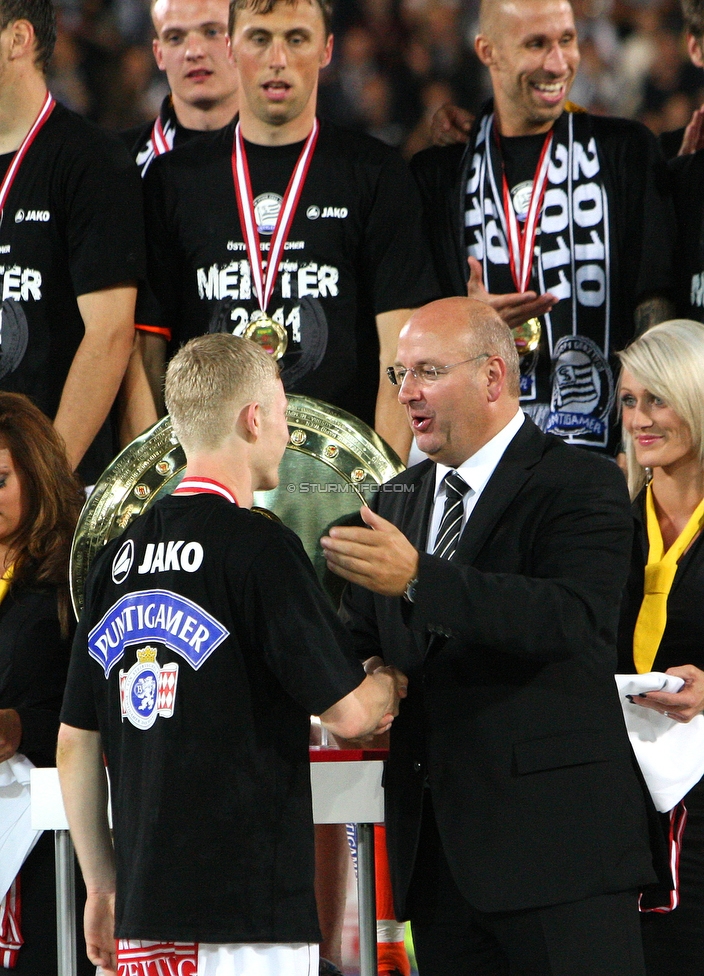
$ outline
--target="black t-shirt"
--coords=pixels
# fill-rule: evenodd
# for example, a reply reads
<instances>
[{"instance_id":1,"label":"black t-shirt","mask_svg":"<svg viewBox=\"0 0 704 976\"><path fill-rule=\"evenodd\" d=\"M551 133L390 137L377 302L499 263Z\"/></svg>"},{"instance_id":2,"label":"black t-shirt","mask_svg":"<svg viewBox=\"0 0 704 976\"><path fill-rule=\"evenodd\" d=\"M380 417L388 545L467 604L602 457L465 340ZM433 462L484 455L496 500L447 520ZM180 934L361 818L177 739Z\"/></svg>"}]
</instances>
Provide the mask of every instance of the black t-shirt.
<instances>
[{"instance_id":1,"label":"black t-shirt","mask_svg":"<svg viewBox=\"0 0 704 976\"><path fill-rule=\"evenodd\" d=\"M286 391L317 397L349 411L372 425L379 379L378 344L375 315L396 309L417 306L437 297L437 289L422 237L419 196L400 154L375 140L324 121L289 236L268 313L287 330L288 348L281 362ZM137 323L166 331L174 348L193 336L212 331L243 332L258 308L239 219L232 174L233 125L157 159L145 178L145 203L147 214L149 281L157 300L156 309L138 305ZM273 220L301 150L301 144L273 148L246 144L263 254L269 248Z\"/></svg>"},{"instance_id":2,"label":"black t-shirt","mask_svg":"<svg viewBox=\"0 0 704 976\"><path fill-rule=\"evenodd\" d=\"M146 175L147 170L156 157L154 152L153 137L154 121L122 131L119 135L122 140L135 160L142 177ZM173 107L171 93L164 98L161 106L159 115L162 125L164 134L173 149L179 148L193 138L203 135L201 130L193 130L185 128L178 120Z\"/></svg>"},{"instance_id":3,"label":"black t-shirt","mask_svg":"<svg viewBox=\"0 0 704 976\"><path fill-rule=\"evenodd\" d=\"M677 224L677 240L675 253L677 314L704 323L704 150L671 160L669 164Z\"/></svg>"},{"instance_id":4,"label":"black t-shirt","mask_svg":"<svg viewBox=\"0 0 704 976\"><path fill-rule=\"evenodd\" d=\"M68 372L85 330L76 300L79 296L144 278L145 266L141 189L138 171L120 141L58 104L28 150L9 192L0 226L0 278L2 282L2 323L0 363L0 389L27 394L52 420L56 413ZM86 456L80 470L87 480L95 479L115 454L108 425L104 426ZM0 176L4 176L15 154L0 155Z\"/></svg>"},{"instance_id":5,"label":"black t-shirt","mask_svg":"<svg viewBox=\"0 0 704 976\"><path fill-rule=\"evenodd\" d=\"M528 204L532 191L534 177L545 141L545 135L529 136L501 137L500 142L504 169L517 216L520 222L524 222Z\"/></svg>"},{"instance_id":6,"label":"black t-shirt","mask_svg":"<svg viewBox=\"0 0 704 976\"><path fill-rule=\"evenodd\" d=\"M211 942L304 942L320 940L313 889L314 858L308 746L309 714L320 714L359 685L365 675L297 537L288 528L212 495L171 496L158 502L97 558L86 588L86 604L74 645L61 721L80 728L99 729L110 772L117 873L116 937Z\"/></svg>"}]
</instances>

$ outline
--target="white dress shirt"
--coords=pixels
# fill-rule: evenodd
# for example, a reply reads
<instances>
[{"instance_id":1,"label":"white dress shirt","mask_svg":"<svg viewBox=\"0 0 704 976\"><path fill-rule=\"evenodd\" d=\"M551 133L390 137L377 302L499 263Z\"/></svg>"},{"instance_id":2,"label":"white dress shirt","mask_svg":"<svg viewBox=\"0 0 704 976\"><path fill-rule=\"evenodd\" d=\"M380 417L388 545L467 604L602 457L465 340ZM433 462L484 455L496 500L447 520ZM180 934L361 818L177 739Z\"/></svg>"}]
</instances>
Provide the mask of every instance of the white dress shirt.
<instances>
[{"instance_id":1,"label":"white dress shirt","mask_svg":"<svg viewBox=\"0 0 704 976\"><path fill-rule=\"evenodd\" d=\"M464 509L462 528L463 529L480 496L498 465L503 455L525 420L525 413L519 408L514 416L504 428L479 450L458 467L454 469L441 464L436 464L436 478L434 499L430 519L426 551L432 553L444 510L446 491L444 479L448 472L455 470L470 487L463 497Z\"/></svg>"}]
</instances>

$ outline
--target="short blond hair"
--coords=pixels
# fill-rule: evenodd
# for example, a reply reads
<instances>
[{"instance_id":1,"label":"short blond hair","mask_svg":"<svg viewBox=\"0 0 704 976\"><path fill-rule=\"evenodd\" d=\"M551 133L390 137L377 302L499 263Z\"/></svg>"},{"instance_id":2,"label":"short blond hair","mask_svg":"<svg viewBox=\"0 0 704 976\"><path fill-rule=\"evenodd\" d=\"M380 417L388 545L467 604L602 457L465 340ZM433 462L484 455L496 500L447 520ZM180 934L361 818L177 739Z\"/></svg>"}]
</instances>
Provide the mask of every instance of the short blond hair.
<instances>
[{"instance_id":1,"label":"short blond hair","mask_svg":"<svg viewBox=\"0 0 704 976\"><path fill-rule=\"evenodd\" d=\"M186 452L195 449L216 450L231 432L239 410L248 403L259 402L266 409L271 403L280 374L275 360L253 341L228 334L208 334L192 339L179 350L168 365L165 382L165 400L174 430Z\"/></svg>"},{"instance_id":2,"label":"short blond hair","mask_svg":"<svg viewBox=\"0 0 704 976\"><path fill-rule=\"evenodd\" d=\"M653 326L640 336L623 351L617 354L624 369L631 373L640 384L667 403L688 426L700 465L704 470L704 324L688 319L674 319ZM639 493L647 479L645 469L637 463L632 437L623 429L623 443L627 459L629 492L633 498Z\"/></svg>"}]
</instances>

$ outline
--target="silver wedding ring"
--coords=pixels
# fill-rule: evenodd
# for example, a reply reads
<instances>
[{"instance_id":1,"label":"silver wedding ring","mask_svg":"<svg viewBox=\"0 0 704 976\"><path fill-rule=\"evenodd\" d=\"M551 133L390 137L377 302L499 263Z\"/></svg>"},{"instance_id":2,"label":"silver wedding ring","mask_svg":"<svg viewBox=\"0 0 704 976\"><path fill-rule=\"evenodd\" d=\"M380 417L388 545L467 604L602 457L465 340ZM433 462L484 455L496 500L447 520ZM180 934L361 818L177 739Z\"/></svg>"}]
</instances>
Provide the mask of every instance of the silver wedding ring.
<instances>
[{"instance_id":1,"label":"silver wedding ring","mask_svg":"<svg viewBox=\"0 0 704 976\"><path fill-rule=\"evenodd\" d=\"M666 711L663 713L665 717L670 717L670 713L667 711Z\"/></svg>"}]
</instances>

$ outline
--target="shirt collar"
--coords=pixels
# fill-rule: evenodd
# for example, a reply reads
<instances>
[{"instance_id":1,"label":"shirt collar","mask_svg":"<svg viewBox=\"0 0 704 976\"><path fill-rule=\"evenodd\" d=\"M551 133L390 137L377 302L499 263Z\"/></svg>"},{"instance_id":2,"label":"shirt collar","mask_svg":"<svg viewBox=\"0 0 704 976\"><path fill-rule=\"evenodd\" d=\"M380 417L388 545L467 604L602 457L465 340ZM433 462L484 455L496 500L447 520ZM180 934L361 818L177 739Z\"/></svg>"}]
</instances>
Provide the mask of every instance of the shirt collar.
<instances>
[{"instance_id":1,"label":"shirt collar","mask_svg":"<svg viewBox=\"0 0 704 976\"><path fill-rule=\"evenodd\" d=\"M443 480L449 471L455 470L460 474L476 495L480 494L488 482L494 472L507 448L524 422L525 418L523 411L519 408L513 418L487 443L457 468L453 468L437 463L436 470L435 499L440 492Z\"/></svg>"}]
</instances>

